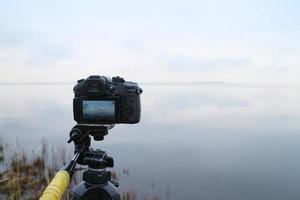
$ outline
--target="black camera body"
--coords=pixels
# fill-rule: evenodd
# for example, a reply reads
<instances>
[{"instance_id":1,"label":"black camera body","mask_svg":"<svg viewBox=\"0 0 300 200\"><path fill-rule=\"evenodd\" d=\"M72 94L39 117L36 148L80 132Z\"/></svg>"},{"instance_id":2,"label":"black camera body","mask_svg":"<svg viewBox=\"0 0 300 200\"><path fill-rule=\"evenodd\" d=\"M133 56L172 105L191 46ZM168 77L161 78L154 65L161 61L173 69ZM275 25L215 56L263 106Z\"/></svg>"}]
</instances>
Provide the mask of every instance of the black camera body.
<instances>
[{"instance_id":1,"label":"black camera body","mask_svg":"<svg viewBox=\"0 0 300 200\"><path fill-rule=\"evenodd\" d=\"M137 83L124 81L124 79L118 76L111 79L105 76L93 75L85 79L78 80L78 81L73 90L75 96L73 100L73 112L75 121L80 124L112 124L123 123L132 124L140 122L141 110L140 95L142 90Z\"/></svg>"}]
</instances>

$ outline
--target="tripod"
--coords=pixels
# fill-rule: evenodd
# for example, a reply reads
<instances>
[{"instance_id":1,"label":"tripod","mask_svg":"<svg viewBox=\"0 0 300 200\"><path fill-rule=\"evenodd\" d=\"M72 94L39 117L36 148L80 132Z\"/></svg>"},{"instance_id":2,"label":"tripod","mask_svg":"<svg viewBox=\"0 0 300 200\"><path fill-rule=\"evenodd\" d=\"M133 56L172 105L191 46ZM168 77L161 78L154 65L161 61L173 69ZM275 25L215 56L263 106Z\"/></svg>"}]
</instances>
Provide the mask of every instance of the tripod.
<instances>
[{"instance_id":1,"label":"tripod","mask_svg":"<svg viewBox=\"0 0 300 200\"><path fill-rule=\"evenodd\" d=\"M104 136L108 134L108 130L113 127L106 126L86 125L78 124L71 129L70 136L70 140L67 142L69 143L73 141L75 146L75 151L74 149L75 156L74 160L79 164L88 166L88 169L83 172L83 181L76 186L74 188L72 192L73 195L72 200L121 200L120 195L117 188L119 184L111 179L111 172L106 169L108 167L113 167L114 163L113 158L108 156L105 151L98 149L94 150L90 148L91 138L90 136L93 136L95 140L103 140Z\"/></svg>"}]
</instances>

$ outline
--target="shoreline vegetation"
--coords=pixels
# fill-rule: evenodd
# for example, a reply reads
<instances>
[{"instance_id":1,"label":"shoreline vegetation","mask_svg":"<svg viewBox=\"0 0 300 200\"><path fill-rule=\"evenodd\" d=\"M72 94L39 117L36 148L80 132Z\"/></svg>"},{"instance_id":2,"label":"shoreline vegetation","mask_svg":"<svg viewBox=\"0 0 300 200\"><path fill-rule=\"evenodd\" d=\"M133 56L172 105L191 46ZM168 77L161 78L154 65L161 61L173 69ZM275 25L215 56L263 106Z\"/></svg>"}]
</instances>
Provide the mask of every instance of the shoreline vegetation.
<instances>
[{"instance_id":1,"label":"shoreline vegetation","mask_svg":"<svg viewBox=\"0 0 300 200\"><path fill-rule=\"evenodd\" d=\"M50 151L46 141L42 139L40 152L33 152L29 153L22 150L17 151L11 145L0 143L0 199L15 200L35 200L39 198L45 188L49 183L59 169L66 164L69 159L67 154L65 148L61 146L54 148ZM127 191L122 191L121 196L122 200L162 200L156 195L147 194L145 195L140 195L138 191L134 189L130 189ZM63 200L70 200L72 188L80 182L81 173L75 173L69 186L62 199ZM121 174L114 171L112 171L112 178L115 180L119 180ZM129 176L129 169L124 169L121 173L125 175L124 177ZM20 146L17 141L15 146Z\"/></svg>"}]
</instances>

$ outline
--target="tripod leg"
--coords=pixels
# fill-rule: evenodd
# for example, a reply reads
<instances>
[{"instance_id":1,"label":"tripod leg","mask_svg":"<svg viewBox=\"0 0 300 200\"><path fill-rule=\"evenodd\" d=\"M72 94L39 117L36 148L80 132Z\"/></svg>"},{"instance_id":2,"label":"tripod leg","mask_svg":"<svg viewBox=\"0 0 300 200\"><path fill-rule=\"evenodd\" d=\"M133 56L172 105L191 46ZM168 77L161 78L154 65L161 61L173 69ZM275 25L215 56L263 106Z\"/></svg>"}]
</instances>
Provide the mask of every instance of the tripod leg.
<instances>
[{"instance_id":1,"label":"tripod leg","mask_svg":"<svg viewBox=\"0 0 300 200\"><path fill-rule=\"evenodd\" d=\"M70 180L70 174L66 171L64 170L60 170L55 176L53 179L44 191L42 195L39 200L60 200L65 191L69 184Z\"/></svg>"},{"instance_id":2,"label":"tripod leg","mask_svg":"<svg viewBox=\"0 0 300 200\"><path fill-rule=\"evenodd\" d=\"M76 161L79 156L79 153L76 153L71 161L58 172L47 187L46 188L43 193L39 200L59 200L61 199L69 184L74 170L76 165Z\"/></svg>"}]
</instances>

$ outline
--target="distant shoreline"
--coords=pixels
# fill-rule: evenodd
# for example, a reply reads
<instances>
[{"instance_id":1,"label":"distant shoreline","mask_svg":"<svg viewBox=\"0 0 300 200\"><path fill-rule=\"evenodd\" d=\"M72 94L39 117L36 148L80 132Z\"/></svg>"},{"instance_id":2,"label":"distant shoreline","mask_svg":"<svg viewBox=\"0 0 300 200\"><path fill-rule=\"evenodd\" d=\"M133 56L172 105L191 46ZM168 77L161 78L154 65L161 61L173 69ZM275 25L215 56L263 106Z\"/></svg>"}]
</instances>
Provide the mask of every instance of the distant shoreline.
<instances>
[{"instance_id":1,"label":"distant shoreline","mask_svg":"<svg viewBox=\"0 0 300 200\"><path fill-rule=\"evenodd\" d=\"M192 81L190 82L139 82L139 84L156 85L170 85L187 84L225 84L225 82L219 81L211 81L213 82L207 81L202 81L204 82L198 81ZM76 82L0 82L0 85L63 85L76 84Z\"/></svg>"},{"instance_id":2,"label":"distant shoreline","mask_svg":"<svg viewBox=\"0 0 300 200\"><path fill-rule=\"evenodd\" d=\"M255 87L276 88L300 88L300 84L286 84L266 83L231 83L220 81L192 81L188 82L139 82L140 85L157 85L174 86L178 86L191 85L195 86L199 85L212 86L217 86L236 87L240 87L251 88ZM77 83L75 82L0 82L0 86L38 86L57 85L74 85Z\"/></svg>"}]
</instances>

